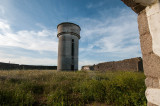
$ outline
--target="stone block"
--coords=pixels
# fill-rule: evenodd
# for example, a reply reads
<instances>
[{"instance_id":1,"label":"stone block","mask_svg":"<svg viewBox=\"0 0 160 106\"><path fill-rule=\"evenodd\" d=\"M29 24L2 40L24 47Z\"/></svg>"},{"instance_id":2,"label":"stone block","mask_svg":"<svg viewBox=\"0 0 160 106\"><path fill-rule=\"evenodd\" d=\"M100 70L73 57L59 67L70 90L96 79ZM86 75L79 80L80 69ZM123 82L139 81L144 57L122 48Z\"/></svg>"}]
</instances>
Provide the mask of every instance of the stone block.
<instances>
[{"instance_id":1,"label":"stone block","mask_svg":"<svg viewBox=\"0 0 160 106\"><path fill-rule=\"evenodd\" d=\"M147 77L155 77L159 78L160 74L160 57L153 53L152 54L144 55L143 56L143 62L144 72Z\"/></svg>"},{"instance_id":2,"label":"stone block","mask_svg":"<svg viewBox=\"0 0 160 106\"><path fill-rule=\"evenodd\" d=\"M160 56L160 34L159 36L160 32L160 17L159 19L160 15L160 9L159 12L155 13L155 14L148 17L148 21L151 37L152 35L152 42L153 52L159 56Z\"/></svg>"},{"instance_id":3,"label":"stone block","mask_svg":"<svg viewBox=\"0 0 160 106\"><path fill-rule=\"evenodd\" d=\"M154 78L153 81L153 88L159 88L159 79L158 78Z\"/></svg>"},{"instance_id":4,"label":"stone block","mask_svg":"<svg viewBox=\"0 0 160 106\"><path fill-rule=\"evenodd\" d=\"M120 0L123 1L127 6L131 7L131 8L134 12L139 13L147 7L140 4L141 3L136 3L135 0Z\"/></svg>"},{"instance_id":5,"label":"stone block","mask_svg":"<svg viewBox=\"0 0 160 106\"><path fill-rule=\"evenodd\" d=\"M160 88L159 82L160 83L158 78L148 77L145 79L145 83L147 87L154 88Z\"/></svg>"},{"instance_id":6,"label":"stone block","mask_svg":"<svg viewBox=\"0 0 160 106\"><path fill-rule=\"evenodd\" d=\"M157 0L134 0L134 1L143 5L146 6L154 4Z\"/></svg>"},{"instance_id":7,"label":"stone block","mask_svg":"<svg viewBox=\"0 0 160 106\"><path fill-rule=\"evenodd\" d=\"M149 29L148 22L146 14L146 12L144 9L143 12L142 10L138 16L138 22L139 34L142 35L147 34L145 33L150 33Z\"/></svg>"},{"instance_id":8,"label":"stone block","mask_svg":"<svg viewBox=\"0 0 160 106\"><path fill-rule=\"evenodd\" d=\"M153 79L151 77L147 77L145 80L146 87L153 87Z\"/></svg>"},{"instance_id":9,"label":"stone block","mask_svg":"<svg viewBox=\"0 0 160 106\"><path fill-rule=\"evenodd\" d=\"M134 12L138 13L138 14L146 8L146 6L144 6L138 3L137 2L135 7L131 7L131 8Z\"/></svg>"},{"instance_id":10,"label":"stone block","mask_svg":"<svg viewBox=\"0 0 160 106\"><path fill-rule=\"evenodd\" d=\"M148 102L147 105L148 106L159 106Z\"/></svg>"},{"instance_id":11,"label":"stone block","mask_svg":"<svg viewBox=\"0 0 160 106\"><path fill-rule=\"evenodd\" d=\"M152 38L150 34L147 34L140 36L141 50L143 55L150 54L152 51L153 53L152 44Z\"/></svg>"},{"instance_id":12,"label":"stone block","mask_svg":"<svg viewBox=\"0 0 160 106\"><path fill-rule=\"evenodd\" d=\"M147 105L149 106L159 106L160 104L160 89L154 88L147 88L145 93L147 100L150 104Z\"/></svg>"},{"instance_id":13,"label":"stone block","mask_svg":"<svg viewBox=\"0 0 160 106\"><path fill-rule=\"evenodd\" d=\"M123 1L127 6L131 7L135 7L136 6L136 2L133 0L120 0Z\"/></svg>"},{"instance_id":14,"label":"stone block","mask_svg":"<svg viewBox=\"0 0 160 106\"><path fill-rule=\"evenodd\" d=\"M160 8L159 4L160 5L159 3L156 3L152 5L147 7L146 6L147 16L155 15L154 14L158 12L159 12Z\"/></svg>"}]
</instances>

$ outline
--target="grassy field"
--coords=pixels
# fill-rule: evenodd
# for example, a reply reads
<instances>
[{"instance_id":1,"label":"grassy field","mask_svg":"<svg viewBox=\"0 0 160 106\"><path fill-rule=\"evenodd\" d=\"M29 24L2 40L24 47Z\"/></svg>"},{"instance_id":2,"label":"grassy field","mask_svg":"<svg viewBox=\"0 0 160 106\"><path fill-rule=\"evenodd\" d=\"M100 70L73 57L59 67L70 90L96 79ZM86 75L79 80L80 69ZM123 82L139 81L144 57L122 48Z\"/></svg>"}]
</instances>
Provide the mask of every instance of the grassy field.
<instances>
[{"instance_id":1,"label":"grassy field","mask_svg":"<svg viewBox=\"0 0 160 106\"><path fill-rule=\"evenodd\" d=\"M146 106L146 99L144 93L146 88L144 82L145 77L143 73L131 72L93 72L89 71L85 72L59 72L51 70L47 71L40 70L40 71L36 70L20 71L15 70L13 71L0 71L0 105L8 105L12 106L25 105L32 106L30 105L51 106L74 106L93 105L97 103L99 104L115 106Z\"/></svg>"}]
</instances>

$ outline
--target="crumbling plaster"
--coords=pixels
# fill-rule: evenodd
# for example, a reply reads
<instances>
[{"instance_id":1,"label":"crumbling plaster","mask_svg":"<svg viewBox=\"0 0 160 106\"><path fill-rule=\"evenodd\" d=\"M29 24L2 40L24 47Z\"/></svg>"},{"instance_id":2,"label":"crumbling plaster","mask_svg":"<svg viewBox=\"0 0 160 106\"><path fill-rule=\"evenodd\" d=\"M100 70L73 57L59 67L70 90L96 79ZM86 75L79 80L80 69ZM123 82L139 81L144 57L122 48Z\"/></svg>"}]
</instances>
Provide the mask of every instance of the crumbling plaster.
<instances>
[{"instance_id":1,"label":"crumbling plaster","mask_svg":"<svg viewBox=\"0 0 160 106\"><path fill-rule=\"evenodd\" d=\"M156 88L147 88L146 93L146 95L148 102L153 103L156 105L160 106L160 90Z\"/></svg>"},{"instance_id":2,"label":"crumbling plaster","mask_svg":"<svg viewBox=\"0 0 160 106\"><path fill-rule=\"evenodd\" d=\"M148 23L150 32L152 37L152 45L153 51L156 55L160 56L160 4L159 0L156 2L156 3L150 6L147 6L146 10Z\"/></svg>"}]
</instances>

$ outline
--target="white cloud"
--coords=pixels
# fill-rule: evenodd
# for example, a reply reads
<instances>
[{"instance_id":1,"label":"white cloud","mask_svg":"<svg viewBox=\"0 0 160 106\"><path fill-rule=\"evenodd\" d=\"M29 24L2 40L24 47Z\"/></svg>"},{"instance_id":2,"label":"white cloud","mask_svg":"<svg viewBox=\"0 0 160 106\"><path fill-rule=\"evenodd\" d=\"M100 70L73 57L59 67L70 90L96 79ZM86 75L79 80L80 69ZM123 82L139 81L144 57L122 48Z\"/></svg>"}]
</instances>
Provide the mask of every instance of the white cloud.
<instances>
[{"instance_id":1,"label":"white cloud","mask_svg":"<svg viewBox=\"0 0 160 106\"><path fill-rule=\"evenodd\" d=\"M5 14L5 10L3 6L0 5L0 14L4 15Z\"/></svg>"},{"instance_id":2,"label":"white cloud","mask_svg":"<svg viewBox=\"0 0 160 106\"><path fill-rule=\"evenodd\" d=\"M88 9L93 8L99 7L104 5L106 1L101 1L97 3L90 3L86 6Z\"/></svg>"},{"instance_id":3,"label":"white cloud","mask_svg":"<svg viewBox=\"0 0 160 106\"><path fill-rule=\"evenodd\" d=\"M6 62L10 63L8 62L13 63L23 64L32 65L57 65L57 59L55 58L56 59L44 58L40 58L28 57L22 56L18 57L14 55L10 54L8 54L0 53L0 59L1 57L0 62Z\"/></svg>"},{"instance_id":4,"label":"white cloud","mask_svg":"<svg viewBox=\"0 0 160 106\"><path fill-rule=\"evenodd\" d=\"M117 59L124 59L134 57L141 56L140 49L140 43L138 30L137 19L137 15L127 10L123 9L119 9L119 13L114 17L109 17L108 14L104 14L107 13L108 13L108 11L104 11L103 15L100 11L100 17L99 19L89 18L81 19L79 23L82 27L80 43L86 43L86 45L85 46L81 46L80 50L81 54L79 55L83 55L85 54L89 56L87 57L91 56L88 54L94 54L95 56L94 58L100 54L104 56L104 60L101 61L109 60L106 58L108 57L113 59L109 61L111 61L115 60L111 57L117 57ZM86 65L91 64L88 61L88 64L86 62ZM86 61L82 59L81 59L81 61ZM96 63L99 63L98 59ZM93 57L89 58L92 59L93 59Z\"/></svg>"},{"instance_id":5,"label":"white cloud","mask_svg":"<svg viewBox=\"0 0 160 106\"><path fill-rule=\"evenodd\" d=\"M6 33L10 32L11 28L10 30L10 26L11 25L7 24L7 21L2 19L0 19L0 34Z\"/></svg>"},{"instance_id":6,"label":"white cloud","mask_svg":"<svg viewBox=\"0 0 160 106\"><path fill-rule=\"evenodd\" d=\"M56 35L56 30L52 29L52 30L47 29L43 29L38 31L33 31L35 30L31 31L25 30L18 31L14 33L10 27L10 25L6 22L4 20L0 20L0 31L1 31L0 35L1 43L0 41L0 46L11 46L18 47L30 50L47 51L52 51L57 53L58 47L57 49L58 44L57 39L55 33Z\"/></svg>"},{"instance_id":7,"label":"white cloud","mask_svg":"<svg viewBox=\"0 0 160 106\"><path fill-rule=\"evenodd\" d=\"M0 19L0 46L3 47L12 47L21 48L34 51L39 51L39 53L47 51L47 52L50 51L56 54L57 54L58 46L57 38L56 35L57 31L55 29L51 29L43 28L42 30L36 31L32 30L30 31L26 30L22 30L14 32L7 21L7 20ZM9 62L9 61L13 63L23 64L40 65L57 65L57 58L48 58L44 56L45 57L38 58L30 56L25 56L22 52L20 57L15 54L12 54L12 51L9 51L2 48L0 48L1 53L0 54L0 62ZM6 52L3 52L4 51Z\"/></svg>"}]
</instances>

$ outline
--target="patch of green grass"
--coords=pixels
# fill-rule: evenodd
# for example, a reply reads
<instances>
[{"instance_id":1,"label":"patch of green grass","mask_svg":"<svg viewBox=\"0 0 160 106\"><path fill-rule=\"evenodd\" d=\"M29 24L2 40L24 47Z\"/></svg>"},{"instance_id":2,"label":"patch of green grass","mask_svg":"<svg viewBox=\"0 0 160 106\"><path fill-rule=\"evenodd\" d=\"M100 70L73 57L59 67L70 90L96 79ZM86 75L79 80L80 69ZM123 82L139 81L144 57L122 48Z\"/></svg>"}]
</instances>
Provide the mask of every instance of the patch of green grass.
<instances>
[{"instance_id":1,"label":"patch of green grass","mask_svg":"<svg viewBox=\"0 0 160 106\"><path fill-rule=\"evenodd\" d=\"M22 90L18 89L12 89L14 90L6 89L4 90L0 90L0 105L3 105L1 106L6 105L10 105L14 106L19 105L31 105L33 104L35 100L34 99L34 95L30 92L26 92Z\"/></svg>"},{"instance_id":2,"label":"patch of green grass","mask_svg":"<svg viewBox=\"0 0 160 106\"><path fill-rule=\"evenodd\" d=\"M76 72L58 72L53 70L43 71L34 70L26 71L20 71L14 70L16 71L0 71L0 105L51 105L66 106L70 105L72 106L77 105L82 106L86 104L99 103L111 105L125 106L146 106L146 100L144 92L146 88L144 82L145 77L143 73L133 72L106 72L88 71L84 72L80 71Z\"/></svg>"}]
</instances>

